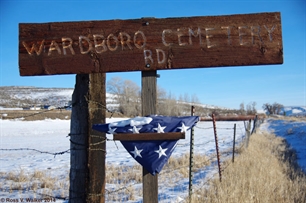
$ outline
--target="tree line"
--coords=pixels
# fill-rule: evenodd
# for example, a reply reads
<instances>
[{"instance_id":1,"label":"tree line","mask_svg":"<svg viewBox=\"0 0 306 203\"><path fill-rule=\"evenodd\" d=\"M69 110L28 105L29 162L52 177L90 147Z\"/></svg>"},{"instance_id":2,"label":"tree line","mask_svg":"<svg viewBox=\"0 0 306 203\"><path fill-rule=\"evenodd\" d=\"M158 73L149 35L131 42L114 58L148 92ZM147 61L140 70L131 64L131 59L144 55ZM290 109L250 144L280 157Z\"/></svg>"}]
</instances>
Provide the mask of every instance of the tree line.
<instances>
[{"instance_id":1,"label":"tree line","mask_svg":"<svg viewBox=\"0 0 306 203\"><path fill-rule=\"evenodd\" d=\"M201 116L211 116L211 114L219 115L256 114L256 102L254 102L247 104L245 109L243 102L240 106L240 109L233 109L221 108L213 106L209 107L201 104L199 99L196 94L190 95L188 93L180 94L178 98L173 94L158 86L157 87L157 114L161 115L170 116L187 116L191 114L191 105L195 106L196 110L196 115ZM107 92L113 95L112 101L108 101L108 104L112 103L117 105L114 109L125 116L130 117L141 116L141 89L137 84L130 80L125 80L119 77L112 77L107 83Z\"/></svg>"},{"instance_id":2,"label":"tree line","mask_svg":"<svg viewBox=\"0 0 306 203\"><path fill-rule=\"evenodd\" d=\"M276 115L280 114L281 110L285 107L283 105L276 102L275 102L272 104L267 103L263 104L262 108L267 112L267 114L271 115L275 114Z\"/></svg>"}]
</instances>

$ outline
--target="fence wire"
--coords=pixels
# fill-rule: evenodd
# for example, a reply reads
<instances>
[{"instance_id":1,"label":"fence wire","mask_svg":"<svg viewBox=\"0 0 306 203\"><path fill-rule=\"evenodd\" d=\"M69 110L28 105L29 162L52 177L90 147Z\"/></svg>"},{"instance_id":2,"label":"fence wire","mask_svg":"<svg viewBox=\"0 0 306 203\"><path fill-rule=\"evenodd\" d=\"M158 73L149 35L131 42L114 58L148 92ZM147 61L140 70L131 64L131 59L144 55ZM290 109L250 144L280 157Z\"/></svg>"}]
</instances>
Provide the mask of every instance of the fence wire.
<instances>
[{"instance_id":1,"label":"fence wire","mask_svg":"<svg viewBox=\"0 0 306 203\"><path fill-rule=\"evenodd\" d=\"M98 196L105 195L108 201L121 201L125 198L129 198L131 195L134 186L141 187L141 182L135 180L124 184L120 183L122 180L118 180L119 184L115 185L111 183L105 183L110 186L105 189L106 194L91 194L88 196ZM52 152L39 150L32 148L21 148L9 149L1 148L0 151L32 151L38 153L50 155L54 156L54 158L60 155L69 154L73 150L86 150L90 149L90 146L86 146L82 144L73 142L72 140L69 141L75 145L85 147L80 149L73 148L58 152ZM185 169L189 167L189 161L176 167L171 167L166 164L163 171L158 175L162 176L166 176L170 174L179 174L181 169ZM205 161L196 163L194 163L194 171L198 171L205 170L208 162L212 163L216 162L217 156L214 154L210 154ZM44 197L53 198L59 200L68 201L69 196L61 197L63 196L55 196L28 189L27 193L28 192L34 193L39 196ZM196 190L200 190L208 184L215 176L207 177L199 183L201 184L197 184L197 189L194 189L194 193ZM198 143L194 144L195 148L204 146L211 142L215 142L214 138ZM220 126L222 127L217 127L217 130L229 130L229 136L233 136L232 135L233 128L224 127ZM102 103L96 102L99 107L104 109L111 113L110 118L112 118L114 111L107 110L106 106L100 105ZM196 124L195 128L206 131L214 128L212 127L202 127ZM107 138L91 145L98 145L103 143L107 141L113 141L112 139ZM177 146L178 150L182 147L186 147L190 146L190 143L186 143L182 144L178 143ZM28 115L27 117L45 113L51 111L56 110L54 109ZM226 170L226 168L230 166L231 162L227 162L227 166L222 164L222 171ZM237 128L240 129L241 135L245 129L237 123ZM24 189L11 188L10 191L23 191ZM244 147L244 142L241 140L240 148ZM72 134L68 134L67 137L75 136L77 135ZM120 173L125 173L126 169L125 167ZM85 194L79 194L79 197L84 197ZM93 135L89 136L97 137L101 138L101 136ZM17 119L23 117L16 117L10 119ZM5 188L0 188L0 190L5 191ZM139 169L134 170L138 173ZM230 153L222 151L221 153ZM114 141L115 144L118 150L116 142ZM87 102L95 102L91 101L87 100ZM217 168L215 170L216 174L217 174ZM61 107L55 109L61 109ZM2 178L4 178L3 175L2 173ZM224 160L221 162L224 163ZM117 197L113 197L113 195Z\"/></svg>"}]
</instances>

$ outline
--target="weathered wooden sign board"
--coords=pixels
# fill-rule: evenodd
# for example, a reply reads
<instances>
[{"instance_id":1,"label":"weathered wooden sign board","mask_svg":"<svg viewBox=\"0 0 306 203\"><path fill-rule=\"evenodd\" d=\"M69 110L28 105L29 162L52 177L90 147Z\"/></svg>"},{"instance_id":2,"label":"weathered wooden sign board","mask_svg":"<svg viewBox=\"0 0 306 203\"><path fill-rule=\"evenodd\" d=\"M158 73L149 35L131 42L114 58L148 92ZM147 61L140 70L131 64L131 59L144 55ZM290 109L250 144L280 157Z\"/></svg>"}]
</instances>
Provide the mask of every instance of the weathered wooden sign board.
<instances>
[{"instance_id":1,"label":"weathered wooden sign board","mask_svg":"<svg viewBox=\"0 0 306 203\"><path fill-rule=\"evenodd\" d=\"M85 74L103 72L146 71L171 69L250 65L283 64L283 53L281 19L279 11L272 13L267 13L221 16L174 18L159 19L153 18L146 18L131 20L118 20L71 22L41 23L37 24L29 23L19 24L19 63L20 75L25 76L63 74Z\"/></svg>"}]
</instances>

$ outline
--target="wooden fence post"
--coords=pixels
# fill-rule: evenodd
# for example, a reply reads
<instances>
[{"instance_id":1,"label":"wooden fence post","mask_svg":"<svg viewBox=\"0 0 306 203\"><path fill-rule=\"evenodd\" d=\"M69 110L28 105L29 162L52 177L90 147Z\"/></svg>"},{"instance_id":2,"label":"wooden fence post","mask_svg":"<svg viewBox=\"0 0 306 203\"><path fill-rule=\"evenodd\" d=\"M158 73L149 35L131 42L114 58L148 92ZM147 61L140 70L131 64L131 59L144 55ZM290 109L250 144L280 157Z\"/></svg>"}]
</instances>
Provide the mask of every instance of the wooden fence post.
<instances>
[{"instance_id":1,"label":"wooden fence post","mask_svg":"<svg viewBox=\"0 0 306 203\"><path fill-rule=\"evenodd\" d=\"M72 98L72 110L70 135L71 145L70 143L71 153L70 183L69 200L70 203L105 203L105 155L106 148L105 137L105 133L93 132L91 126L95 123L105 123L105 73L96 73L87 75L83 74L77 75L75 89Z\"/></svg>"},{"instance_id":2,"label":"wooden fence post","mask_svg":"<svg viewBox=\"0 0 306 203\"><path fill-rule=\"evenodd\" d=\"M89 75L89 88L88 103L89 119L88 117L89 132L88 143L89 141L88 152L88 166L89 170L88 179L87 203L105 203L105 169L106 147L106 137L105 133L100 132L92 130L92 125L99 123L105 123L106 109L106 98L105 77L105 73L94 73Z\"/></svg>"},{"instance_id":3,"label":"wooden fence post","mask_svg":"<svg viewBox=\"0 0 306 203\"><path fill-rule=\"evenodd\" d=\"M70 149L71 153L70 158L70 178L69 201L71 203L82 203L86 202L86 184L88 172L87 164L88 160L87 150L88 142L88 122L87 124L88 116L88 104L85 97L88 93L89 89L88 88L89 78L88 74L77 74L76 77L76 82L74 91L72 97L72 111L71 115L70 138Z\"/></svg>"},{"instance_id":4,"label":"wooden fence post","mask_svg":"<svg viewBox=\"0 0 306 203\"><path fill-rule=\"evenodd\" d=\"M156 71L142 71L142 86L141 90L142 110L142 116L144 116L157 113L157 94L156 75ZM143 202L146 203L158 203L158 174L152 175L143 167Z\"/></svg>"},{"instance_id":5,"label":"wooden fence post","mask_svg":"<svg viewBox=\"0 0 306 203\"><path fill-rule=\"evenodd\" d=\"M246 135L246 139L245 143L246 145L246 149L248 147L250 135L251 133L251 120L249 120L248 123L247 127L245 124Z\"/></svg>"},{"instance_id":6,"label":"wooden fence post","mask_svg":"<svg viewBox=\"0 0 306 203\"><path fill-rule=\"evenodd\" d=\"M255 131L255 134L258 126L259 126L258 123L258 115L255 115L255 117L253 123L253 128L251 134L252 135Z\"/></svg>"}]
</instances>

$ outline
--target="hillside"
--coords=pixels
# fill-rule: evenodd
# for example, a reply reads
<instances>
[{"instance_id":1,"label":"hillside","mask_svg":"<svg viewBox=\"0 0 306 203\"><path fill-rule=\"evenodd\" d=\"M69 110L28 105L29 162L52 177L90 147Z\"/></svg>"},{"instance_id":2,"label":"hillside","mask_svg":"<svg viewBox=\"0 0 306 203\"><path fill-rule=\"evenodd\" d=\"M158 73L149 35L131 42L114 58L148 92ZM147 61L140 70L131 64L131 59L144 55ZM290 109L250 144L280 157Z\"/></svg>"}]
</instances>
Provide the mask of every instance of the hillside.
<instances>
[{"instance_id":1,"label":"hillside","mask_svg":"<svg viewBox=\"0 0 306 203\"><path fill-rule=\"evenodd\" d=\"M8 108L12 107L16 108L17 107L27 107L37 105L50 105L54 106L59 107L67 105L71 98L73 92L73 88L46 88L34 87L12 86L5 86L0 88L0 106Z\"/></svg>"},{"instance_id":2,"label":"hillside","mask_svg":"<svg viewBox=\"0 0 306 203\"><path fill-rule=\"evenodd\" d=\"M19 108L35 106L43 106L48 105L56 107L63 107L68 105L72 98L74 88L47 88L24 86L4 86L0 88L0 108ZM208 115L213 112L216 112L222 114L231 114L236 113L236 110L230 109L225 108L212 105L203 104L194 104L176 101L175 103L181 111L180 115L190 115L190 106L195 105L198 115L204 116ZM106 98L107 108L112 111L118 111L118 103L115 102L114 95L107 93Z\"/></svg>"},{"instance_id":3,"label":"hillside","mask_svg":"<svg viewBox=\"0 0 306 203\"><path fill-rule=\"evenodd\" d=\"M291 107L287 106L289 107L284 107L280 113L281 115L292 116L306 116L306 107L292 106Z\"/></svg>"}]
</instances>

